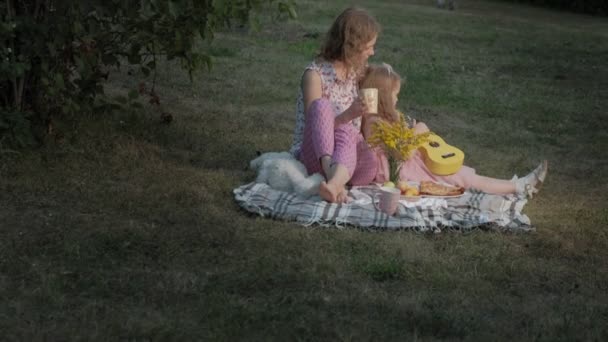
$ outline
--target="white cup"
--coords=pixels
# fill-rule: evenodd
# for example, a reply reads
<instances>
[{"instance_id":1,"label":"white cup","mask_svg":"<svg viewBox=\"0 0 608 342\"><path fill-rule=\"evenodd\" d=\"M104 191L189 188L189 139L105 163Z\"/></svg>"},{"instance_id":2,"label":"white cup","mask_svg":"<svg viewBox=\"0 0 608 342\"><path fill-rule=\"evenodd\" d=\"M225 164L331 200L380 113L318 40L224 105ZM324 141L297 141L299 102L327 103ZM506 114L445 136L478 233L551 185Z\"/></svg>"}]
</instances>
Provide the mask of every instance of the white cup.
<instances>
[{"instance_id":1,"label":"white cup","mask_svg":"<svg viewBox=\"0 0 608 342\"><path fill-rule=\"evenodd\" d=\"M376 88L364 88L359 90L359 96L366 105L368 109L368 113L373 114L377 114L378 112L378 89Z\"/></svg>"}]
</instances>

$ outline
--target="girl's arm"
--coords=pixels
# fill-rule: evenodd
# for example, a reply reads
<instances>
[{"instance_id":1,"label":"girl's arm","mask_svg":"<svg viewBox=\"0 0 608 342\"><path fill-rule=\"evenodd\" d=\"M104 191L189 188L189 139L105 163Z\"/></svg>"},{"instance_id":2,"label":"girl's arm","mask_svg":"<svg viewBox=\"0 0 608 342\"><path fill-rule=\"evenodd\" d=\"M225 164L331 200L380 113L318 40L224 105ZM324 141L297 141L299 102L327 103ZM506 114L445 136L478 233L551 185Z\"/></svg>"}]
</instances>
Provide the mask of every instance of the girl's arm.
<instances>
[{"instance_id":1,"label":"girl's arm","mask_svg":"<svg viewBox=\"0 0 608 342\"><path fill-rule=\"evenodd\" d=\"M303 74L301 88L302 86L304 105L305 113L308 113L309 108L313 101L322 98L322 84L321 79L318 73L312 70L308 70ZM360 99L355 99L352 105L342 113L335 117L335 123L336 126L346 123L362 115L365 111L365 107Z\"/></svg>"},{"instance_id":2,"label":"girl's arm","mask_svg":"<svg viewBox=\"0 0 608 342\"><path fill-rule=\"evenodd\" d=\"M379 121L383 119L378 115L365 115L363 121L362 128L362 133L366 141L370 138L373 133L373 124Z\"/></svg>"},{"instance_id":3,"label":"girl's arm","mask_svg":"<svg viewBox=\"0 0 608 342\"><path fill-rule=\"evenodd\" d=\"M416 122L414 119L414 127L413 125L414 131L417 135L418 134L424 133L430 131L426 124L422 122Z\"/></svg>"}]
</instances>

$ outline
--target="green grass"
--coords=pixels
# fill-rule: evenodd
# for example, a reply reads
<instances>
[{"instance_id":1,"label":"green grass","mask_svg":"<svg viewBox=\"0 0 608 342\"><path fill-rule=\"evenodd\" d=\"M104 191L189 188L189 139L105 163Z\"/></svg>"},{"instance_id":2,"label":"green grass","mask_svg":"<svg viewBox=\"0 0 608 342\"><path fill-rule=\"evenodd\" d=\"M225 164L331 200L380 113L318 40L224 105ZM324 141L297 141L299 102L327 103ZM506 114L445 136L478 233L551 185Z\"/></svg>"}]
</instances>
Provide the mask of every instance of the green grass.
<instances>
[{"instance_id":1,"label":"green grass","mask_svg":"<svg viewBox=\"0 0 608 342\"><path fill-rule=\"evenodd\" d=\"M608 145L608 23L603 19L500 2L462 1L457 12L439 11L428 1L359 1L384 25L373 62L389 62L408 80L400 95L401 106L468 153L466 162L482 174L505 178L528 172L542 157L550 160L550 174L541 194L524 208L538 231L530 234L504 234L480 231L465 235L451 232L430 236L411 232L373 233L356 230L310 227L253 216L237 208L231 189L255 179L246 167L257 151L287 151L291 142L297 88L301 74L334 16L349 3L342 1L300 1L298 22L265 22L257 34L219 33L211 51L215 57L213 70L196 74L193 84L177 65L167 64L160 67L157 88L164 108L175 117L170 125L161 124L157 111L108 114L75 122L67 120L57 127L67 138L38 150L0 154L0 331L4 340L419 340L608 340L608 232L608 197L606 149ZM141 76L128 77L125 70L114 73L107 93L114 94L135 88Z\"/></svg>"}]
</instances>

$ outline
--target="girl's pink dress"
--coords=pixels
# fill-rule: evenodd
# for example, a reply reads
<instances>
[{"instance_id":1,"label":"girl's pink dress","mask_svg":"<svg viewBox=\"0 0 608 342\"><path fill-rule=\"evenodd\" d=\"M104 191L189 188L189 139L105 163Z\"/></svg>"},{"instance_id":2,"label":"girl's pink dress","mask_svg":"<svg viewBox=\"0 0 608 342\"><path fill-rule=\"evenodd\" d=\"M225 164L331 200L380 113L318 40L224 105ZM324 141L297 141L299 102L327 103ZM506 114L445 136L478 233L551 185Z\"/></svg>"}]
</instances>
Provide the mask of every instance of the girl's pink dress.
<instances>
[{"instance_id":1,"label":"girl's pink dress","mask_svg":"<svg viewBox=\"0 0 608 342\"><path fill-rule=\"evenodd\" d=\"M473 178L475 177L476 173L475 169L463 165L457 173L445 176L434 175L425 165L422 154L417 150L407 161L402 164L400 171L400 179L408 181L430 181L443 182L452 185L463 187L466 189L471 188L473 183ZM375 181L381 183L382 183L388 180L389 170L388 161L385 155L382 151L377 151L378 157L380 159L379 168Z\"/></svg>"}]
</instances>

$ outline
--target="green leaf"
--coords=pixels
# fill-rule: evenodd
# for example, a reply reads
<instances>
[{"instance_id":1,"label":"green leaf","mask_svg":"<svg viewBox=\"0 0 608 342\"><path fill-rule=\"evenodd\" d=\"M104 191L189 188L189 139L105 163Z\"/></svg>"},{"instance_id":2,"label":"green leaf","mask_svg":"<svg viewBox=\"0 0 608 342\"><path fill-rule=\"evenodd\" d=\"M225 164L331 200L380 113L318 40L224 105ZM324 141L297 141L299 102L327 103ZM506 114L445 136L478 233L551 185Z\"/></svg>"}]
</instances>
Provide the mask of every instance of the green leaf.
<instances>
[{"instance_id":1,"label":"green leaf","mask_svg":"<svg viewBox=\"0 0 608 342\"><path fill-rule=\"evenodd\" d=\"M114 65L118 66L119 64L119 62L115 54L103 54L101 58L103 64L106 65Z\"/></svg>"},{"instance_id":2,"label":"green leaf","mask_svg":"<svg viewBox=\"0 0 608 342\"><path fill-rule=\"evenodd\" d=\"M141 45L138 43L132 43L129 50L131 55L138 54L140 53L141 49Z\"/></svg>"},{"instance_id":3,"label":"green leaf","mask_svg":"<svg viewBox=\"0 0 608 342\"><path fill-rule=\"evenodd\" d=\"M292 3L280 2L278 5L279 12L285 13L289 14L288 15L291 19L295 19L297 18L297 14L295 10L295 8Z\"/></svg>"},{"instance_id":4,"label":"green leaf","mask_svg":"<svg viewBox=\"0 0 608 342\"><path fill-rule=\"evenodd\" d=\"M88 28L87 32L88 34L92 34L94 35L100 32L100 27L97 19L90 17L88 21Z\"/></svg>"},{"instance_id":5,"label":"green leaf","mask_svg":"<svg viewBox=\"0 0 608 342\"><path fill-rule=\"evenodd\" d=\"M73 24L73 29L75 34L77 35L81 34L84 30L83 26L81 22L77 20Z\"/></svg>"},{"instance_id":6,"label":"green leaf","mask_svg":"<svg viewBox=\"0 0 608 342\"><path fill-rule=\"evenodd\" d=\"M221 13L225 12L226 6L227 8L226 1L224 0L213 0L212 5L215 10L216 13Z\"/></svg>"},{"instance_id":7,"label":"green leaf","mask_svg":"<svg viewBox=\"0 0 608 342\"><path fill-rule=\"evenodd\" d=\"M140 64L141 60L141 55L138 53L134 53L136 54L129 54L128 58L128 62L131 64Z\"/></svg>"},{"instance_id":8,"label":"green leaf","mask_svg":"<svg viewBox=\"0 0 608 342\"><path fill-rule=\"evenodd\" d=\"M175 31L174 34L174 42L173 40L174 51L179 53L180 52L183 50L183 46L182 33L179 31Z\"/></svg>"},{"instance_id":9,"label":"green leaf","mask_svg":"<svg viewBox=\"0 0 608 342\"><path fill-rule=\"evenodd\" d=\"M137 43L132 43L132 44L129 49L129 51L128 60L130 64L140 64L142 59L142 57L140 53L141 49L141 45Z\"/></svg>"},{"instance_id":10,"label":"green leaf","mask_svg":"<svg viewBox=\"0 0 608 342\"><path fill-rule=\"evenodd\" d=\"M177 17L179 13L179 9L177 4L173 1L172 0L168 0L168 2L167 3L169 12L173 18Z\"/></svg>"},{"instance_id":11,"label":"green leaf","mask_svg":"<svg viewBox=\"0 0 608 342\"><path fill-rule=\"evenodd\" d=\"M77 112L80 111L81 107L78 103L79 102L73 101L71 103L71 107L73 111L73 112Z\"/></svg>"},{"instance_id":12,"label":"green leaf","mask_svg":"<svg viewBox=\"0 0 608 342\"><path fill-rule=\"evenodd\" d=\"M252 17L254 18L250 18L250 25L253 31L258 32L260 31L261 27L261 25L259 19L256 17Z\"/></svg>"},{"instance_id":13,"label":"green leaf","mask_svg":"<svg viewBox=\"0 0 608 342\"><path fill-rule=\"evenodd\" d=\"M131 102L130 105L133 108L138 109L142 109L144 108L142 104L139 102L133 101L135 102Z\"/></svg>"},{"instance_id":14,"label":"green leaf","mask_svg":"<svg viewBox=\"0 0 608 342\"><path fill-rule=\"evenodd\" d=\"M139 94L137 90L130 90L128 94L128 98L132 100L137 99L139 96Z\"/></svg>"},{"instance_id":15,"label":"green leaf","mask_svg":"<svg viewBox=\"0 0 608 342\"><path fill-rule=\"evenodd\" d=\"M294 7L293 6L289 6L288 9L289 15L291 19L297 19L297 13Z\"/></svg>"},{"instance_id":16,"label":"green leaf","mask_svg":"<svg viewBox=\"0 0 608 342\"><path fill-rule=\"evenodd\" d=\"M114 98L118 103L123 104L127 104L128 101L126 97L119 95Z\"/></svg>"},{"instance_id":17,"label":"green leaf","mask_svg":"<svg viewBox=\"0 0 608 342\"><path fill-rule=\"evenodd\" d=\"M55 44L52 43L54 42L47 42L47 49L51 57L56 57L57 55L57 50Z\"/></svg>"},{"instance_id":18,"label":"green leaf","mask_svg":"<svg viewBox=\"0 0 608 342\"><path fill-rule=\"evenodd\" d=\"M53 79L56 86L60 89L65 89L65 85L63 75L60 73L56 73Z\"/></svg>"},{"instance_id":19,"label":"green leaf","mask_svg":"<svg viewBox=\"0 0 608 342\"><path fill-rule=\"evenodd\" d=\"M81 74L85 72L86 65L85 64L82 58L78 57L79 56L74 56L74 59L77 69Z\"/></svg>"},{"instance_id":20,"label":"green leaf","mask_svg":"<svg viewBox=\"0 0 608 342\"><path fill-rule=\"evenodd\" d=\"M204 54L206 55L201 55L200 58L206 65L208 71L210 71L213 65L213 62L211 56Z\"/></svg>"}]
</instances>

